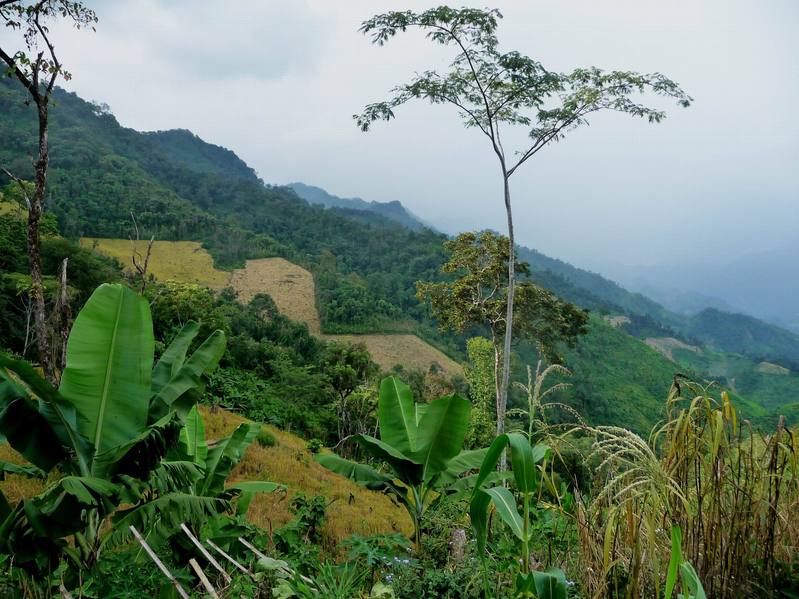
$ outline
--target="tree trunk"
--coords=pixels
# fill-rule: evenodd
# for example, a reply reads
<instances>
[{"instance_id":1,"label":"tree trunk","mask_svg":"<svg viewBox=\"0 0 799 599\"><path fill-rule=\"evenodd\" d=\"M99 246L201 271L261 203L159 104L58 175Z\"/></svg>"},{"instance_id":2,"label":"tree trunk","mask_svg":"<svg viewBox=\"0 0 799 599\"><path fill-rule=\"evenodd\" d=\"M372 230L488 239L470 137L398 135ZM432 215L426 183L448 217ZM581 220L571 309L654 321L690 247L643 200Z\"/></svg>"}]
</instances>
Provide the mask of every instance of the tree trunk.
<instances>
[{"instance_id":1,"label":"tree trunk","mask_svg":"<svg viewBox=\"0 0 799 599\"><path fill-rule=\"evenodd\" d=\"M39 131L39 149L38 158L35 163L35 190L28 209L27 243L31 280L30 294L33 305L36 339L40 362L45 376L51 383L55 384L55 370L49 340L45 307L43 279L41 266L39 224L42 216L47 172L49 159L48 144L48 114L47 97L40 99L37 103Z\"/></svg>"},{"instance_id":2,"label":"tree trunk","mask_svg":"<svg viewBox=\"0 0 799 599\"><path fill-rule=\"evenodd\" d=\"M515 245L510 192L508 174L503 170L504 198L507 216L509 245L507 309L502 362L502 371L500 383L500 394L497 412L497 435L503 434L505 430L505 421L510 372L510 366L513 320L513 305L515 289ZM500 469L504 471L507 465L507 459L504 451L500 463Z\"/></svg>"}]
</instances>

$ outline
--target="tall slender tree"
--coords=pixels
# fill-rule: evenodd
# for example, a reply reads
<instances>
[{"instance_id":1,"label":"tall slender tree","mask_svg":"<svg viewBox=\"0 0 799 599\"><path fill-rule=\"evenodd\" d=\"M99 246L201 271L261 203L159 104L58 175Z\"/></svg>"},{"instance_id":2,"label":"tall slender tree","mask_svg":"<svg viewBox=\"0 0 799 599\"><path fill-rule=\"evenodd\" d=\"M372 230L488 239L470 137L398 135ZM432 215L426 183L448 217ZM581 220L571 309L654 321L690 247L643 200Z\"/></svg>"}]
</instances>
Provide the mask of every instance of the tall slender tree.
<instances>
[{"instance_id":1,"label":"tall slender tree","mask_svg":"<svg viewBox=\"0 0 799 599\"><path fill-rule=\"evenodd\" d=\"M30 294L33 306L35 335L40 362L46 377L52 382L56 382L57 374L56 361L50 346L45 305L40 250L39 224L43 213L49 156L48 134L50 101L59 76L67 80L71 77L58 58L48 25L59 18L73 23L76 28L93 27L97 20L95 13L79 1L57 0L0 0L0 21L5 27L21 32L22 48L14 50L0 46L0 58L5 64L5 74L18 80L25 90L36 108L38 123L38 140L36 156L33 162L34 172L34 193L29 193L21 179L1 166L6 176L20 184L28 208L27 245L31 279Z\"/></svg>"},{"instance_id":2,"label":"tall slender tree","mask_svg":"<svg viewBox=\"0 0 799 599\"><path fill-rule=\"evenodd\" d=\"M645 74L623 71L604 71L594 67L577 69L569 73L548 71L541 63L516 51L500 52L496 32L501 13L496 10L458 9L442 6L419 13L411 11L393 12L377 15L362 24L360 31L371 36L373 43L381 46L397 34L412 28L421 29L432 43L454 49L455 56L445 73L429 70L417 75L409 82L395 87L389 100L368 104L362 113L354 116L360 128L366 132L374 122L394 118L394 109L414 99L425 99L434 104L447 104L454 107L466 127L476 129L486 138L498 162L510 244L506 322L500 391L502 414L507 403L516 277L515 244L510 179L524 164L549 144L560 140L570 131L587 123L589 115L604 110L616 111L658 122L666 116L663 111L640 103L634 98L645 91L674 99L685 108L693 101L677 84L659 73ZM515 151L507 151L503 144L504 131L514 127L526 128L530 141ZM498 433L502 432L504 423L498 422Z\"/></svg>"}]
</instances>

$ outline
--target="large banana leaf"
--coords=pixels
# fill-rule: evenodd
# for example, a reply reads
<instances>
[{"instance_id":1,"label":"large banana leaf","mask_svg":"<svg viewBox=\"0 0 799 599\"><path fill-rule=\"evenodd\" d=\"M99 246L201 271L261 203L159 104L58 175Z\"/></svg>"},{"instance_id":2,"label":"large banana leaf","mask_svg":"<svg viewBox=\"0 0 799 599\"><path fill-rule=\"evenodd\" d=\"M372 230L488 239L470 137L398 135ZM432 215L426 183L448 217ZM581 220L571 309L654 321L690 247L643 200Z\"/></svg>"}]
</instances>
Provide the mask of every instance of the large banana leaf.
<instances>
[{"instance_id":1,"label":"large banana leaf","mask_svg":"<svg viewBox=\"0 0 799 599\"><path fill-rule=\"evenodd\" d=\"M206 476L199 493L201 495L217 495L223 491L225 481L233 469L243 457L247 448L256 437L260 429L260 425L256 423L241 423L231 436L220 441L213 448L209 449L206 464Z\"/></svg>"},{"instance_id":2,"label":"large banana leaf","mask_svg":"<svg viewBox=\"0 0 799 599\"><path fill-rule=\"evenodd\" d=\"M0 355L0 433L7 437L10 445L32 463L47 471L73 452L76 457L77 471L88 475L88 465L91 449L87 441L77 430L75 407L64 400L28 363Z\"/></svg>"},{"instance_id":3,"label":"large banana leaf","mask_svg":"<svg viewBox=\"0 0 799 599\"><path fill-rule=\"evenodd\" d=\"M209 336L177 370L159 390L151 401L151 410L150 419L159 418L169 409L175 409L182 416L186 416L189 411L196 401L198 393L204 389L203 375L209 373L216 367L224 352L226 345L226 337L222 331L218 330Z\"/></svg>"},{"instance_id":4,"label":"large banana leaf","mask_svg":"<svg viewBox=\"0 0 799 599\"><path fill-rule=\"evenodd\" d=\"M60 479L39 495L30 500L25 500L24 507L27 523L38 537L50 537L57 538L67 536L85 528L83 515L87 509L97 509L101 516L111 511L116 504L120 489L117 485L96 477L67 476Z\"/></svg>"},{"instance_id":5,"label":"large banana leaf","mask_svg":"<svg viewBox=\"0 0 799 599\"><path fill-rule=\"evenodd\" d=\"M154 344L149 305L145 299L124 286L116 284L104 284L96 289L76 319L67 343L67 363L61 380L60 393L76 407L78 430L93 444L95 455L123 444L138 434L146 425L148 412Z\"/></svg>"},{"instance_id":6,"label":"large banana leaf","mask_svg":"<svg viewBox=\"0 0 799 599\"><path fill-rule=\"evenodd\" d=\"M160 391L179 370L185 361L186 354L191 343L199 332L199 324L194 321L189 321L182 328L161 356L154 369L152 375L152 390L154 394Z\"/></svg>"},{"instance_id":7,"label":"large banana leaf","mask_svg":"<svg viewBox=\"0 0 799 599\"><path fill-rule=\"evenodd\" d=\"M352 461L331 453L332 454L317 454L315 460L325 468L337 474L344 476L365 487L374 490L382 490L392 484L392 478L375 470L372 467Z\"/></svg>"},{"instance_id":8,"label":"large banana leaf","mask_svg":"<svg viewBox=\"0 0 799 599\"><path fill-rule=\"evenodd\" d=\"M104 549L110 549L132 541L132 535L129 528L132 524L146 537L156 542L167 539L174 535L182 523L186 523L189 527L198 529L210 519L216 517L217 514L231 510L230 502L216 497L205 497L187 493L174 492L166 494L147 502L128 509L117 511L112 518L113 528L104 539L102 545Z\"/></svg>"},{"instance_id":9,"label":"large banana leaf","mask_svg":"<svg viewBox=\"0 0 799 599\"><path fill-rule=\"evenodd\" d=\"M379 392L378 409L378 418L380 426L380 437L386 443L406 455L410 455L417 449L417 418L416 409L410 388L396 377L386 377L381 383Z\"/></svg>"},{"instance_id":10,"label":"large banana leaf","mask_svg":"<svg viewBox=\"0 0 799 599\"><path fill-rule=\"evenodd\" d=\"M0 369L0 431L5 437L11 447L19 453L29 462L45 471L49 471L57 464L67 457L67 453L62 445L58 443L53 429L38 409L38 405L28 395L27 391L5 376Z\"/></svg>"},{"instance_id":11,"label":"large banana leaf","mask_svg":"<svg viewBox=\"0 0 799 599\"><path fill-rule=\"evenodd\" d=\"M412 484L420 484L423 480L423 470L421 465L415 460L403 454L394 447L383 441L367 435L355 435L351 438L358 443L363 449L373 457L387 463L394 471L397 477L404 482Z\"/></svg>"},{"instance_id":12,"label":"large banana leaf","mask_svg":"<svg viewBox=\"0 0 799 599\"><path fill-rule=\"evenodd\" d=\"M96 455L92 465L92 475L104 478L110 478L115 475L125 474L145 481L151 472L158 467L170 447L174 445L178 438L182 423L173 411L160 420L145 428L127 442Z\"/></svg>"},{"instance_id":13,"label":"large banana leaf","mask_svg":"<svg viewBox=\"0 0 799 599\"><path fill-rule=\"evenodd\" d=\"M411 454L413 459L422 465L422 480L430 480L435 476L447 470L448 462L460 454L468 428L470 408L470 403L465 399L457 395L451 395L437 399L430 403L424 415L420 421L417 433L417 451Z\"/></svg>"},{"instance_id":14,"label":"large banana leaf","mask_svg":"<svg viewBox=\"0 0 799 599\"><path fill-rule=\"evenodd\" d=\"M180 432L179 441L180 451L188 458L196 463L205 465L208 453L208 447L205 438L205 432L204 423L196 405L194 404L186 417L184 425Z\"/></svg>"}]
</instances>

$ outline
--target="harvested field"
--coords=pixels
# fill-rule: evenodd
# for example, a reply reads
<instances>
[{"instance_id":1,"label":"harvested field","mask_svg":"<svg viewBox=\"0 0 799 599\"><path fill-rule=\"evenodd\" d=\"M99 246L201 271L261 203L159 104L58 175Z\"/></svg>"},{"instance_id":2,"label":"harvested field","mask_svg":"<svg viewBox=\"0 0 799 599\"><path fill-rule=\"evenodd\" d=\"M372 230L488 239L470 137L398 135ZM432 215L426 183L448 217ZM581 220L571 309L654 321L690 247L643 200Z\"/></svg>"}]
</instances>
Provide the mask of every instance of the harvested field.
<instances>
[{"instance_id":1,"label":"harvested field","mask_svg":"<svg viewBox=\"0 0 799 599\"><path fill-rule=\"evenodd\" d=\"M321 323L315 303L315 288L312 273L282 258L247 260L245 269L234 271L230 285L237 290L240 301L247 302L258 292L267 293L272 297L281 313L293 320L306 323L312 333L326 340L365 344L376 362L386 370L398 364L427 371L433 363L449 374L463 372L459 364L415 335L409 334L365 334L329 335L321 334Z\"/></svg>"},{"instance_id":2,"label":"harvested field","mask_svg":"<svg viewBox=\"0 0 799 599\"><path fill-rule=\"evenodd\" d=\"M365 334L327 335L321 334L321 323L315 303L315 286L312 274L305 269L282 258L270 258L247 261L244 269L235 270L232 274L215 268L211 255L196 242L155 241L148 271L161 281L172 280L190 282L217 289L230 285L237 291L240 301L247 303L258 293L267 293L272 297L281 313L293 320L306 323L311 333L326 340L365 344L377 363L387 370L398 364L427 371L433 363L448 374L462 373L461 365L413 334ZM97 251L117 259L128 269L132 269L132 242L128 240L83 238L80 243L85 247L94 247ZM137 248L140 253L146 252L146 241L140 241Z\"/></svg>"},{"instance_id":3,"label":"harvested field","mask_svg":"<svg viewBox=\"0 0 799 599\"><path fill-rule=\"evenodd\" d=\"M215 269L211 255L198 243L189 241L155 241L148 270L158 281L174 280L183 282L194 283L214 289L221 289L229 284L231 276L229 272ZM82 238L80 242L82 246L95 249L105 255L115 258L121 262L126 270L133 271L132 257L133 251L133 242L129 240L117 239ZM148 241L138 241L135 249L144 257L147 250Z\"/></svg>"},{"instance_id":4,"label":"harvested field","mask_svg":"<svg viewBox=\"0 0 799 599\"><path fill-rule=\"evenodd\" d=\"M234 270L231 280L231 286L237 291L239 300L246 304L258 293L267 293L272 297L280 313L295 321L307 323L310 333L317 335L321 334L321 324L315 304L315 288L312 273L282 258L267 258L269 259L248 260L244 269Z\"/></svg>"},{"instance_id":5,"label":"harvested field","mask_svg":"<svg viewBox=\"0 0 799 599\"><path fill-rule=\"evenodd\" d=\"M703 353L701 348L697 346L687 344L673 337L664 337L662 338L646 338L644 341L645 344L651 347L671 360L674 361L673 351L679 349L693 352L702 356Z\"/></svg>"}]
</instances>

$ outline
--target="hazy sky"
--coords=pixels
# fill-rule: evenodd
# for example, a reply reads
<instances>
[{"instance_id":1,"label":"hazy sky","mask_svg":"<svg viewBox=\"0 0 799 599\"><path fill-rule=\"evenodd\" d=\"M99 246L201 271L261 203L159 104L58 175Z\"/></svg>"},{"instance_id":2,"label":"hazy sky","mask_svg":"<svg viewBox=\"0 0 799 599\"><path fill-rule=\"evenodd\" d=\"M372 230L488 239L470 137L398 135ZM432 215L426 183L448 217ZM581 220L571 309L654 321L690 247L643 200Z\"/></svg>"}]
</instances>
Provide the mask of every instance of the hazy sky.
<instances>
[{"instance_id":1,"label":"hazy sky","mask_svg":"<svg viewBox=\"0 0 799 599\"><path fill-rule=\"evenodd\" d=\"M708 262L794 243L799 225L799 2L788 0L542 0L490 2L505 14L498 33L503 49L517 49L560 71L583 65L662 72L679 82L696 100L688 110L667 104L669 117L657 126L621 115L604 115L528 163L513 181L519 242L587 267L689 261ZM307 182L341 195L381 201L400 200L422 218L449 232L486 227L505 228L498 168L485 139L473 130L464 131L452 110L420 103L400 110L397 119L362 135L350 117L366 103L383 98L391 86L428 67L445 65L450 55L415 34L403 35L381 49L357 32L360 21L381 10L429 7L429 2L274 0L178 1L117 0L92 3L100 19L96 33L58 29L57 46L75 78L67 86L85 98L108 103L122 124L140 130L187 128L209 141L232 149L270 183Z\"/></svg>"}]
</instances>

